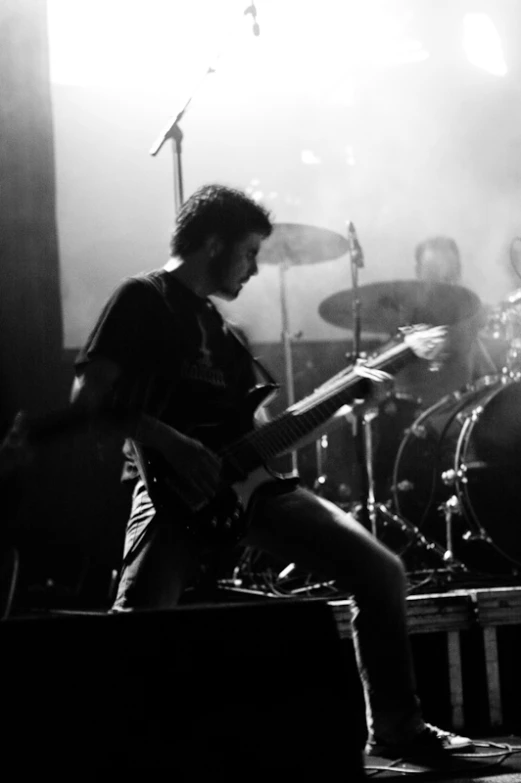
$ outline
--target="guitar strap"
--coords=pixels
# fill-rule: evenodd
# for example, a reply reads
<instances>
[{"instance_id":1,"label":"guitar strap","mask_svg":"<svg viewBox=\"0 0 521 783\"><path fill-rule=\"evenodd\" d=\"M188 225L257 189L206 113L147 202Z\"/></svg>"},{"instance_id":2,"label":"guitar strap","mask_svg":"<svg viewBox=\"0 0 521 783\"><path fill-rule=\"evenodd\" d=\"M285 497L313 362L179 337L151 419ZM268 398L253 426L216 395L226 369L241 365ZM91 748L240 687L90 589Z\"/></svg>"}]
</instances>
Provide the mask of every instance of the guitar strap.
<instances>
[{"instance_id":1,"label":"guitar strap","mask_svg":"<svg viewBox=\"0 0 521 783\"><path fill-rule=\"evenodd\" d=\"M236 326L227 319L223 319L225 322L228 330L240 347L248 356L252 364L259 372L263 381L268 384L279 388L280 384L277 383L269 371L257 357L252 354L245 340L238 330Z\"/></svg>"}]
</instances>

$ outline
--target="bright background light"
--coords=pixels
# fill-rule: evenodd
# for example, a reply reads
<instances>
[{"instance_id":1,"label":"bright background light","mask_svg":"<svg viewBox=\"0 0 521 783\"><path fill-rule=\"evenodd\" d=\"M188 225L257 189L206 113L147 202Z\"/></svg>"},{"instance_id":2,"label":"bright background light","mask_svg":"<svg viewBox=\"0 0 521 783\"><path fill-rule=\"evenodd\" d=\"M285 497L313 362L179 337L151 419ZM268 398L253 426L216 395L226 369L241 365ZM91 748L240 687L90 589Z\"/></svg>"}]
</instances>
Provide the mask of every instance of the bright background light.
<instances>
[{"instance_id":1,"label":"bright background light","mask_svg":"<svg viewBox=\"0 0 521 783\"><path fill-rule=\"evenodd\" d=\"M486 13L467 13L464 18L463 41L463 48L470 62L474 65L498 76L505 76L508 70L504 58L500 36L493 22Z\"/></svg>"},{"instance_id":2,"label":"bright background light","mask_svg":"<svg viewBox=\"0 0 521 783\"><path fill-rule=\"evenodd\" d=\"M347 221L354 221L366 255L360 283L413 277L413 247L428 235L444 233L454 237L462 250L465 283L491 304L512 288L506 250L512 237L520 232L518 142L521 132L521 102L508 95L513 81L492 79L483 67L495 74L507 73L498 32L488 15L455 13L460 4L438 4L423 0L257 0L260 36L254 36L244 0L48 0L52 91L54 114L60 247L66 344L74 348L83 342L107 295L122 277L164 264L174 215L172 154L169 142L154 159L148 153L154 141L191 95L192 101L182 122L185 194L207 181L219 181L241 187L268 205L277 221L307 223L345 234ZM351 286L348 262L343 258L290 269L288 277L290 325L306 339L346 339L346 332L320 320L317 309L323 298ZM257 342L280 339L278 269L267 265L229 309Z\"/></svg>"}]
</instances>

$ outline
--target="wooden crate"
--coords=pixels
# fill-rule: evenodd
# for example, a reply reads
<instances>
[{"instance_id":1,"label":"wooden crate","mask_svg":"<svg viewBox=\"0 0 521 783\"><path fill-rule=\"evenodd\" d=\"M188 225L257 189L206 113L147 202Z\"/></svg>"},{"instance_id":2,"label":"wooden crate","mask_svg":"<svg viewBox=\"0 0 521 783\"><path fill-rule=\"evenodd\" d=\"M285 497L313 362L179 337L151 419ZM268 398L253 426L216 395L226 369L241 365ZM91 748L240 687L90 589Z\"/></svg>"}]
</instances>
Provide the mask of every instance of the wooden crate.
<instances>
[{"instance_id":1,"label":"wooden crate","mask_svg":"<svg viewBox=\"0 0 521 783\"><path fill-rule=\"evenodd\" d=\"M460 632L479 627L483 635L484 661L490 727L502 726L503 718L497 635L496 627L506 625L521 625L521 587L495 587L497 588L460 589L446 592L411 596L407 597L407 609L410 634L441 633L447 634L448 669L452 724L456 730L464 727L463 677ZM351 621L353 605L350 600L330 601L341 638L349 638L351 634Z\"/></svg>"}]
</instances>

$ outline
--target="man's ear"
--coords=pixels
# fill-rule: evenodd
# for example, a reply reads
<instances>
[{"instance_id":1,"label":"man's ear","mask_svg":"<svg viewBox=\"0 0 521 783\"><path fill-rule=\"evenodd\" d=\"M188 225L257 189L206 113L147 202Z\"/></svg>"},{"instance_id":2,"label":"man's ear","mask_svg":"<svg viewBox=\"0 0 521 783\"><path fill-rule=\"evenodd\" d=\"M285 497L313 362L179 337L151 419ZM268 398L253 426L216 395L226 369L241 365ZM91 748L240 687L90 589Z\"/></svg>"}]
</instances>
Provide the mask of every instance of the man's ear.
<instances>
[{"instance_id":1,"label":"man's ear","mask_svg":"<svg viewBox=\"0 0 521 783\"><path fill-rule=\"evenodd\" d=\"M224 244L221 238L216 234L212 234L206 239L204 244L204 248L210 258L214 258L218 256L222 251L224 247Z\"/></svg>"}]
</instances>

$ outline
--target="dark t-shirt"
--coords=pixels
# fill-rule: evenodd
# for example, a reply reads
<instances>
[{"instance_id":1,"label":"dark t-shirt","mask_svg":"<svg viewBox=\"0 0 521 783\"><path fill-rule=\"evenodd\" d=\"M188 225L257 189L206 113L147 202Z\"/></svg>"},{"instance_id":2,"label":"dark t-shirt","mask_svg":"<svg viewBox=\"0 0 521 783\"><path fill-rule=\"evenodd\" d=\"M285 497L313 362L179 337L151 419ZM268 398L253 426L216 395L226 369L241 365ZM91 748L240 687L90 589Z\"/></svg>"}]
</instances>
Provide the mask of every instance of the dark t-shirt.
<instances>
[{"instance_id":1,"label":"dark t-shirt","mask_svg":"<svg viewBox=\"0 0 521 783\"><path fill-rule=\"evenodd\" d=\"M91 360L98 357L110 359L122 370L114 391L114 402L128 409L152 415L188 434L192 434L215 448L231 440L239 431L239 408L247 392L257 382L251 357L232 332L229 326L209 299L198 297L169 273L162 270L126 279L109 299L76 362L78 372ZM201 437L201 432L207 432L209 437Z\"/></svg>"}]
</instances>

